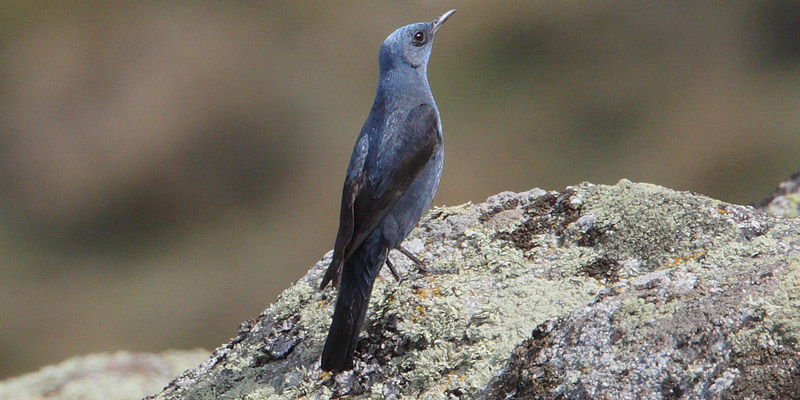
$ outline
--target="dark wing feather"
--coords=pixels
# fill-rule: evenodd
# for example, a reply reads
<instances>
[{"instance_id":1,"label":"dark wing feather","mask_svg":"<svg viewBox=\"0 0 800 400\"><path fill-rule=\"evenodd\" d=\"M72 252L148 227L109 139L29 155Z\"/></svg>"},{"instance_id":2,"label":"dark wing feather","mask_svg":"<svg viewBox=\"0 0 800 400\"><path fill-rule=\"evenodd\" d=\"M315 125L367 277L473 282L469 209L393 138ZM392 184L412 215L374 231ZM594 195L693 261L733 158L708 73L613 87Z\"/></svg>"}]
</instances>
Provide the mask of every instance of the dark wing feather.
<instances>
[{"instance_id":1,"label":"dark wing feather","mask_svg":"<svg viewBox=\"0 0 800 400\"><path fill-rule=\"evenodd\" d=\"M342 192L339 227L334 247L334 251L331 262L320 284L320 290L324 289L331 280L336 287L341 272L345 250L352 237L354 227L353 220L353 208L356 196L362 186L365 179L364 167L369 151L369 135L363 129L356 143L348 168Z\"/></svg>"},{"instance_id":2,"label":"dark wing feather","mask_svg":"<svg viewBox=\"0 0 800 400\"><path fill-rule=\"evenodd\" d=\"M334 257L321 283L323 289L330 281L337 285L343 262L373 232L410 186L441 144L437 110L430 104L425 103L418 106L410 111L400 127L393 130L381 140L371 143L364 165L364 170L359 176L358 183L350 185L349 194L347 183L343 195L339 231L334 249Z\"/></svg>"}]
</instances>

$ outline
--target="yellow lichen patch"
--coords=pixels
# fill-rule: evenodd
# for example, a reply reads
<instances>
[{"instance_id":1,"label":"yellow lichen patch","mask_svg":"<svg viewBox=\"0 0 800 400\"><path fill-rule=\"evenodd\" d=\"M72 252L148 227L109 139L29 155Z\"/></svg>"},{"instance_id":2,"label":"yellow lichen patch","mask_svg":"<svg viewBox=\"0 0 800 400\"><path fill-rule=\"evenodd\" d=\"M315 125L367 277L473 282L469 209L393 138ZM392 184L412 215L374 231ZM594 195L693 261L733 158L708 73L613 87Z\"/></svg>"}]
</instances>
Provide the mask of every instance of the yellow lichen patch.
<instances>
[{"instance_id":1,"label":"yellow lichen patch","mask_svg":"<svg viewBox=\"0 0 800 400\"><path fill-rule=\"evenodd\" d=\"M424 318L425 316L425 307L419 304L414 307L414 313L412 313L411 317L413 322L418 322Z\"/></svg>"},{"instance_id":2,"label":"yellow lichen patch","mask_svg":"<svg viewBox=\"0 0 800 400\"><path fill-rule=\"evenodd\" d=\"M666 264L666 268L674 268L680 265L682 265L699 259L707 254L707 249L704 248L697 252L686 255L674 257L670 258Z\"/></svg>"},{"instance_id":3,"label":"yellow lichen patch","mask_svg":"<svg viewBox=\"0 0 800 400\"><path fill-rule=\"evenodd\" d=\"M413 289L414 293L421 299L425 299L433 297L441 297L440 288L439 286L434 286L430 287L422 287Z\"/></svg>"}]
</instances>

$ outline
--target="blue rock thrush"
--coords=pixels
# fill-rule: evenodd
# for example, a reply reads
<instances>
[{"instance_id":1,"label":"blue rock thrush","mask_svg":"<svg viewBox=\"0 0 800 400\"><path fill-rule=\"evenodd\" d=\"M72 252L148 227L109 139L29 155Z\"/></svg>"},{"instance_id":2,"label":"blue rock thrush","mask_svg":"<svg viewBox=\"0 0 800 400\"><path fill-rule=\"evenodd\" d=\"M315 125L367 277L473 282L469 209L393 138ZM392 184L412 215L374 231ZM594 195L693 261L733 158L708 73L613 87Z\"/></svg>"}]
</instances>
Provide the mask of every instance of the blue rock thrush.
<instances>
[{"instance_id":1,"label":"blue rock thrush","mask_svg":"<svg viewBox=\"0 0 800 400\"><path fill-rule=\"evenodd\" d=\"M323 289L331 282L334 286L341 281L332 322L321 358L322 370L337 372L352 369L354 353L376 276L385 262L389 251L398 248L430 206L440 180L444 154L440 117L427 78L427 65L435 36L443 24L456 10L451 10L429 22L413 24L397 29L384 41L379 54L379 81L373 106L356 142L347 171L343 189L339 225L332 260L319 287Z\"/></svg>"}]
</instances>

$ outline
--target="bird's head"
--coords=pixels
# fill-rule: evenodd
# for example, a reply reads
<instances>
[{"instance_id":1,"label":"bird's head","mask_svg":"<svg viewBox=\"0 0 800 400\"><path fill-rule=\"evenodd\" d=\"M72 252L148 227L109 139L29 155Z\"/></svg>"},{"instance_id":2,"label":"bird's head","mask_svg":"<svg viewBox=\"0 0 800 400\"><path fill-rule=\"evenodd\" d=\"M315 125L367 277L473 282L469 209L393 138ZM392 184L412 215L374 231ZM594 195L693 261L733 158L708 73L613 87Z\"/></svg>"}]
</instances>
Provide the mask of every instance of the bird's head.
<instances>
[{"instance_id":1,"label":"bird's head","mask_svg":"<svg viewBox=\"0 0 800 400\"><path fill-rule=\"evenodd\" d=\"M381 48L379 59L381 72L388 71L401 66L409 66L415 69L421 67L425 68L431 53L432 45L436 34L444 23L457 10L453 9L436 18L430 22L416 23L399 28L386 38Z\"/></svg>"}]
</instances>

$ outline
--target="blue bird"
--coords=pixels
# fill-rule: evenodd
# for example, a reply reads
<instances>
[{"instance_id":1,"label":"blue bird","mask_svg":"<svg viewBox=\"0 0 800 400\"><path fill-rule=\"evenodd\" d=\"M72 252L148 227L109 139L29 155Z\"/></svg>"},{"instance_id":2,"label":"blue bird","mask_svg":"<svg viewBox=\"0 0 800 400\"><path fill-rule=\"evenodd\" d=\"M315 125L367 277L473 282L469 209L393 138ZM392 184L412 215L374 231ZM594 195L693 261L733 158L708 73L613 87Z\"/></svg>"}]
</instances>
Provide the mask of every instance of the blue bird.
<instances>
[{"instance_id":1,"label":"blue bird","mask_svg":"<svg viewBox=\"0 0 800 400\"><path fill-rule=\"evenodd\" d=\"M430 206L440 181L444 156L441 121L427 78L427 65L435 36L444 23L457 10L451 10L429 22L408 25L394 31L382 44L379 56L380 75L375 100L356 142L349 164L343 188L339 224L332 260L321 282L320 290L329 284L340 285L332 322L322 354L321 363L322 370L337 372L352 369L355 350L375 279L391 250L399 247Z\"/></svg>"}]
</instances>

